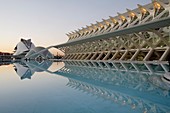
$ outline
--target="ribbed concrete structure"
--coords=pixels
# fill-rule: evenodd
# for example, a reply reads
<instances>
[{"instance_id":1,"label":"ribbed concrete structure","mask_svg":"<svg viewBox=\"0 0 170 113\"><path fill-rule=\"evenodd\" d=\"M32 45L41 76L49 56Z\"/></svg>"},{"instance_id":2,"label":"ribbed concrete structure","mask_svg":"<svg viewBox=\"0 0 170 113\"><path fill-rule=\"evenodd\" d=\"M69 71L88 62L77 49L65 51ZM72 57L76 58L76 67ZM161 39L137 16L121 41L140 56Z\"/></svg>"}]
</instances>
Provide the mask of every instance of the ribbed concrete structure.
<instances>
[{"instance_id":1,"label":"ribbed concrete structure","mask_svg":"<svg viewBox=\"0 0 170 113\"><path fill-rule=\"evenodd\" d=\"M127 9L127 12L122 14L118 13L118 15L114 17L109 17L111 18L90 25L85 28L79 29L67 34L69 40L67 43L55 46L55 47L66 52L65 59L68 60L97 60L130 61L167 61L170 53L170 0L155 0L151 3L143 6L139 5L138 4L138 8L133 10Z\"/></svg>"}]
</instances>

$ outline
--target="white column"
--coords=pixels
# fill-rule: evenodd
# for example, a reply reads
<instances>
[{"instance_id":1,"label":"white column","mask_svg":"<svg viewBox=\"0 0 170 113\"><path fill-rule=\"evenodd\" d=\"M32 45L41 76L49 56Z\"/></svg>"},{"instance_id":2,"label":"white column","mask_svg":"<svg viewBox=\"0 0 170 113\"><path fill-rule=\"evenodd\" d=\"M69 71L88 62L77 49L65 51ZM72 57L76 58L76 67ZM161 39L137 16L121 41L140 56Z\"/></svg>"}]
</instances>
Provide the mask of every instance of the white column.
<instances>
[{"instance_id":1,"label":"white column","mask_svg":"<svg viewBox=\"0 0 170 113\"><path fill-rule=\"evenodd\" d=\"M103 52L101 53L100 54L97 58L96 60L99 60L101 58L104 53Z\"/></svg>"},{"instance_id":2,"label":"white column","mask_svg":"<svg viewBox=\"0 0 170 113\"><path fill-rule=\"evenodd\" d=\"M109 56L111 53L110 51L109 51L106 56L105 56L103 60L106 60Z\"/></svg>"},{"instance_id":3,"label":"white column","mask_svg":"<svg viewBox=\"0 0 170 113\"><path fill-rule=\"evenodd\" d=\"M165 59L170 53L170 47L168 47L163 54L159 60L161 61L165 60Z\"/></svg>"},{"instance_id":4,"label":"white column","mask_svg":"<svg viewBox=\"0 0 170 113\"><path fill-rule=\"evenodd\" d=\"M84 59L86 60L90 57L92 53L91 53Z\"/></svg>"},{"instance_id":5,"label":"white column","mask_svg":"<svg viewBox=\"0 0 170 113\"><path fill-rule=\"evenodd\" d=\"M94 60L94 56L95 58L98 53L95 53L91 58L90 60Z\"/></svg>"},{"instance_id":6,"label":"white column","mask_svg":"<svg viewBox=\"0 0 170 113\"><path fill-rule=\"evenodd\" d=\"M155 49L151 48L146 56L145 55L144 61L147 61L151 56L154 51L154 50Z\"/></svg>"},{"instance_id":7,"label":"white column","mask_svg":"<svg viewBox=\"0 0 170 113\"><path fill-rule=\"evenodd\" d=\"M125 51L125 52L119 60L123 60L127 54L128 52L128 50Z\"/></svg>"},{"instance_id":8,"label":"white column","mask_svg":"<svg viewBox=\"0 0 170 113\"><path fill-rule=\"evenodd\" d=\"M114 59L119 52L120 51L116 51L116 52L110 60L114 60Z\"/></svg>"},{"instance_id":9,"label":"white column","mask_svg":"<svg viewBox=\"0 0 170 113\"><path fill-rule=\"evenodd\" d=\"M132 61L136 58L140 51L139 48L131 58L130 60Z\"/></svg>"}]
</instances>

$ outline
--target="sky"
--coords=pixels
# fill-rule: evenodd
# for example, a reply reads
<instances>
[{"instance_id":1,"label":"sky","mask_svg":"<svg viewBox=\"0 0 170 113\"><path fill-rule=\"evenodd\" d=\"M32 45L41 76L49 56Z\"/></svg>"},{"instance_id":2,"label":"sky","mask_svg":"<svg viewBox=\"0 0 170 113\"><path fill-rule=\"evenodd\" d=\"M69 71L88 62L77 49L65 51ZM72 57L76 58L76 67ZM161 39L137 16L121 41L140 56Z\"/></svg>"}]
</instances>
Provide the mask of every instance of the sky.
<instances>
[{"instance_id":1,"label":"sky","mask_svg":"<svg viewBox=\"0 0 170 113\"><path fill-rule=\"evenodd\" d=\"M14 48L20 40L22 38L27 39L31 39L36 46L40 46L47 47L51 45L56 45L67 42L68 38L67 39L66 33L76 30L91 24L92 23L96 24L96 21L102 21L102 19L107 19L111 16L116 16L117 12L122 13L126 12L126 8L133 9L137 8L137 4L145 5L146 4L151 3L151 0L0 0L0 51L5 52L13 52Z\"/></svg>"}]
</instances>

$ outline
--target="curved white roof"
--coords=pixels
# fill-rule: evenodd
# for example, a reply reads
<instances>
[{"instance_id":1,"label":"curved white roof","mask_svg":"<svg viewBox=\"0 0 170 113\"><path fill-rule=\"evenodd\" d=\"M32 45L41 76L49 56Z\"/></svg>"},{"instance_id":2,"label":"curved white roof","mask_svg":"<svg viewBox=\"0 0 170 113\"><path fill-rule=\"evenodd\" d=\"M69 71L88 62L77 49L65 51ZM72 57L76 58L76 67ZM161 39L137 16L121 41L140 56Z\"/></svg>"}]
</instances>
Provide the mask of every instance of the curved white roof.
<instances>
[{"instance_id":1,"label":"curved white roof","mask_svg":"<svg viewBox=\"0 0 170 113\"><path fill-rule=\"evenodd\" d=\"M31 41L30 39L27 40L21 39L21 41L17 44L15 48L16 50L14 54L12 55L19 55L25 52L25 51L29 51L31 49L35 48L35 46Z\"/></svg>"},{"instance_id":2,"label":"curved white roof","mask_svg":"<svg viewBox=\"0 0 170 113\"><path fill-rule=\"evenodd\" d=\"M30 57L35 58L40 55L45 58L50 57L48 58L52 58L54 56L47 50L43 51L42 50L46 49L45 48L40 46L38 47L36 47L30 50L25 56L25 57L29 58ZM37 54L35 54L35 55L33 54L38 52L40 52L41 53ZM41 51L43 52L41 52L39 51Z\"/></svg>"}]
</instances>

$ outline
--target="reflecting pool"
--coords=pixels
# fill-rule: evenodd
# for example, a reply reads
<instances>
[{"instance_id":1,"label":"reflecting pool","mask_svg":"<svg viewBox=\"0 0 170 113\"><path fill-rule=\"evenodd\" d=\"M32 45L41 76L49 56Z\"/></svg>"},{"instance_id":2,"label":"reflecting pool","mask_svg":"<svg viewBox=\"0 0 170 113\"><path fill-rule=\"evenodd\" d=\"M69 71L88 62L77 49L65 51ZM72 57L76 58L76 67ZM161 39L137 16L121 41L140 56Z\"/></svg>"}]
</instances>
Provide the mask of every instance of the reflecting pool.
<instances>
[{"instance_id":1,"label":"reflecting pool","mask_svg":"<svg viewBox=\"0 0 170 113\"><path fill-rule=\"evenodd\" d=\"M163 79L164 73L168 71L168 64L152 64L146 63L142 64L134 63L106 62L93 62L89 61L85 62L81 61L76 61L54 62L50 61L36 62L31 61L29 62L6 62L0 63L0 113L170 113L170 82Z\"/></svg>"}]
</instances>

